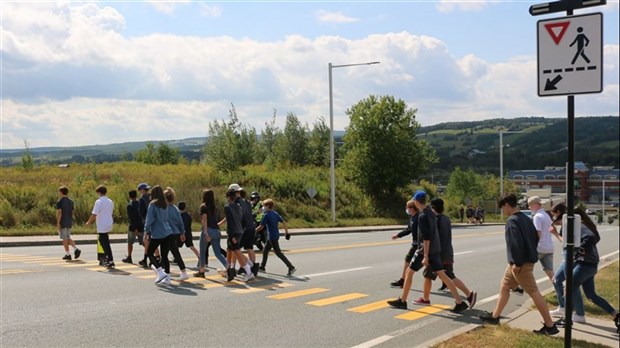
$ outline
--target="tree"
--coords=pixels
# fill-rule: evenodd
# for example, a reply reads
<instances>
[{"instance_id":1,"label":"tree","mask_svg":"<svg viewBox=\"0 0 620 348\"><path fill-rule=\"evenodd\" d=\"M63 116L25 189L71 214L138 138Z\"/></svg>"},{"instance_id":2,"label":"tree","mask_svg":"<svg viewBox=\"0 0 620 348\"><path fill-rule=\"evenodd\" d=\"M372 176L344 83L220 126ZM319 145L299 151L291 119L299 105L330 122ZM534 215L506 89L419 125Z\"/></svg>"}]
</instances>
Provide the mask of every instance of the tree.
<instances>
[{"instance_id":1,"label":"tree","mask_svg":"<svg viewBox=\"0 0 620 348\"><path fill-rule=\"evenodd\" d=\"M282 135L276 138L276 154L279 161L299 166L307 165L308 139L308 129L306 125L303 125L294 113L289 113L286 118L286 123Z\"/></svg>"},{"instance_id":2,"label":"tree","mask_svg":"<svg viewBox=\"0 0 620 348\"><path fill-rule=\"evenodd\" d=\"M22 165L23 169L27 171L31 170L34 166L34 162L31 153L29 144L27 140L24 140L25 151L22 157Z\"/></svg>"},{"instance_id":3,"label":"tree","mask_svg":"<svg viewBox=\"0 0 620 348\"><path fill-rule=\"evenodd\" d=\"M311 165L326 167L330 165L329 143L330 141L330 130L322 116L314 124L314 126L310 134L308 142L308 160Z\"/></svg>"},{"instance_id":4,"label":"tree","mask_svg":"<svg viewBox=\"0 0 620 348\"><path fill-rule=\"evenodd\" d=\"M155 164L156 162L156 151L153 143L147 142L146 144L146 148L143 149L136 152L134 157L135 161L144 163L149 164Z\"/></svg>"},{"instance_id":5,"label":"tree","mask_svg":"<svg viewBox=\"0 0 620 348\"><path fill-rule=\"evenodd\" d=\"M173 149L165 143L160 143L157 150L156 156L156 160L157 164L178 164L180 155L179 154L179 149Z\"/></svg>"},{"instance_id":6,"label":"tree","mask_svg":"<svg viewBox=\"0 0 620 348\"><path fill-rule=\"evenodd\" d=\"M459 204L466 203L466 199L470 200L473 202L477 202L484 198L484 184L481 176L477 174L471 169L464 171L459 167L456 167L450 176L449 182L446 189L447 190L447 194L454 202L458 202Z\"/></svg>"},{"instance_id":7,"label":"tree","mask_svg":"<svg viewBox=\"0 0 620 348\"><path fill-rule=\"evenodd\" d=\"M427 142L416 138L416 134L419 124L415 119L416 110L408 108L404 101L400 100L396 101L392 96L377 97L372 95L360 101L345 112L350 116L350 122L344 137L344 151L343 168L346 176L352 180L372 197L381 200L390 198L400 188L404 187L428 170L429 166L437 161L435 151L429 146Z\"/></svg>"}]
</instances>

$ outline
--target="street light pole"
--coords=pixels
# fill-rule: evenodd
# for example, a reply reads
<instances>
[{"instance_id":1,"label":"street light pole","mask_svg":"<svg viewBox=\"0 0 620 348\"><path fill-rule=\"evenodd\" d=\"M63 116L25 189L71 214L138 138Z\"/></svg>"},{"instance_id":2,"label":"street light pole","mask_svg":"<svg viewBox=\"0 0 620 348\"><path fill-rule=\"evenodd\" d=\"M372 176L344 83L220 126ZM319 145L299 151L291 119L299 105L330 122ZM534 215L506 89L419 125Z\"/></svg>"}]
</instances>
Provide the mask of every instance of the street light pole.
<instances>
[{"instance_id":1,"label":"street light pole","mask_svg":"<svg viewBox=\"0 0 620 348\"><path fill-rule=\"evenodd\" d=\"M333 99L332 76L332 69L336 68L356 66L367 65L379 64L381 62L375 61L374 62L360 63L355 64L333 65L332 63L328 63L329 84L329 102L330 124L330 178L331 204L332 220L335 224L336 220L336 206L335 183L335 155L334 132L333 109Z\"/></svg>"},{"instance_id":2,"label":"street light pole","mask_svg":"<svg viewBox=\"0 0 620 348\"><path fill-rule=\"evenodd\" d=\"M499 142L500 164L500 199L504 197L504 193L503 172L503 134L506 133L511 133L509 134L518 133L525 133L522 131L507 131L499 130ZM500 208L500 215L502 221L504 217L503 212Z\"/></svg>"}]
</instances>

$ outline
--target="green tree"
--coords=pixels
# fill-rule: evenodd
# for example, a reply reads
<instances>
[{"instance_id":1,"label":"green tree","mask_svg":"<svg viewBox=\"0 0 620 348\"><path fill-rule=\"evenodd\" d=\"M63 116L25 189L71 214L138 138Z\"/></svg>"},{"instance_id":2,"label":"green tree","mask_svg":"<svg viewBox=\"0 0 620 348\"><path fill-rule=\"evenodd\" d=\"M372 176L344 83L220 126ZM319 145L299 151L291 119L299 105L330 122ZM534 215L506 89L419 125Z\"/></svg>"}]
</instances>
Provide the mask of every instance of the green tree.
<instances>
[{"instance_id":1,"label":"green tree","mask_svg":"<svg viewBox=\"0 0 620 348\"><path fill-rule=\"evenodd\" d=\"M149 164L155 164L157 163L156 152L155 147L153 143L147 142L145 148L136 152L134 156L135 161L138 162Z\"/></svg>"},{"instance_id":2,"label":"green tree","mask_svg":"<svg viewBox=\"0 0 620 348\"><path fill-rule=\"evenodd\" d=\"M179 153L179 149L174 149L164 143L160 143L157 150L156 156L156 160L157 164L178 164L180 156Z\"/></svg>"},{"instance_id":3,"label":"green tree","mask_svg":"<svg viewBox=\"0 0 620 348\"><path fill-rule=\"evenodd\" d=\"M471 168L464 172L460 167L456 167L450 176L446 191L447 196L451 198L454 202L461 204L462 203L468 203L464 200L468 199L473 202L477 202L483 199L485 191L484 183L481 175L477 174Z\"/></svg>"},{"instance_id":4,"label":"green tree","mask_svg":"<svg viewBox=\"0 0 620 348\"><path fill-rule=\"evenodd\" d=\"M437 161L435 151L429 146L427 142L416 138L416 134L419 124L415 119L416 110L408 108L404 101L400 100L396 101L392 96L377 97L372 95L360 101L347 110L350 120L344 139L345 152L343 162L343 168L346 176L351 179L372 197L381 201L392 197L399 188L403 188L420 175L428 170L429 166Z\"/></svg>"},{"instance_id":5,"label":"green tree","mask_svg":"<svg viewBox=\"0 0 620 348\"><path fill-rule=\"evenodd\" d=\"M31 170L34 166L34 162L31 153L29 144L27 140L24 140L24 145L25 149L24 153L22 157L22 165L23 169L27 171Z\"/></svg>"},{"instance_id":6,"label":"green tree","mask_svg":"<svg viewBox=\"0 0 620 348\"><path fill-rule=\"evenodd\" d=\"M308 159L310 164L317 166L326 167L330 165L329 143L330 139L330 130L322 116L314 124L314 126L310 134L308 144Z\"/></svg>"},{"instance_id":7,"label":"green tree","mask_svg":"<svg viewBox=\"0 0 620 348\"><path fill-rule=\"evenodd\" d=\"M286 118L285 126L281 136L276 138L276 153L278 160L285 163L289 163L293 165L300 166L306 165L308 160L308 130L307 126L302 124L295 114L289 113Z\"/></svg>"}]
</instances>

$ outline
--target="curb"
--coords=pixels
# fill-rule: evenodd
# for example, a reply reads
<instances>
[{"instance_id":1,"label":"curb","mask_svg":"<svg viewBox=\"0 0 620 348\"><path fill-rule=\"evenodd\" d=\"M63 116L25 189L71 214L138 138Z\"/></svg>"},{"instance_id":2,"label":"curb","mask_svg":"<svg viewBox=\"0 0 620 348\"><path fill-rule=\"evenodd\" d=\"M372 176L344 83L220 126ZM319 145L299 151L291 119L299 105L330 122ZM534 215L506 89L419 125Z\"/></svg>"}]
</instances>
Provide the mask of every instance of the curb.
<instances>
[{"instance_id":1,"label":"curb","mask_svg":"<svg viewBox=\"0 0 620 348\"><path fill-rule=\"evenodd\" d=\"M415 347L431 347L455 337L473 330L479 327L483 326L482 322L481 324L469 324L461 328L457 329L435 338L422 343ZM530 308L533 304L532 298L528 298L521 306L521 307L512 312L507 315L508 319L504 324L505 325L510 322L533 310ZM614 258L605 260L604 262L600 263L598 269L603 269L619 259L618 256ZM552 287L551 287L540 292L543 296L556 290Z\"/></svg>"}]
</instances>

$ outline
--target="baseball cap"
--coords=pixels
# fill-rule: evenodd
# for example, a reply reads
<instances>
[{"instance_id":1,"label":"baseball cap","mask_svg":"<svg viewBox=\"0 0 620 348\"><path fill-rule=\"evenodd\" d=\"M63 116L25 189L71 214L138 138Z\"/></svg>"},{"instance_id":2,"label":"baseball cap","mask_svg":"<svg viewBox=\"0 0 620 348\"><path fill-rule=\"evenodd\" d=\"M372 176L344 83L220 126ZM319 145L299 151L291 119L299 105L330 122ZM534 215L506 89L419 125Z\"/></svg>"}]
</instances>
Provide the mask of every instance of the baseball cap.
<instances>
[{"instance_id":1,"label":"baseball cap","mask_svg":"<svg viewBox=\"0 0 620 348\"><path fill-rule=\"evenodd\" d=\"M237 183L235 183L231 184L228 188L229 192L230 190L234 190L236 192L241 191L244 189L240 187Z\"/></svg>"},{"instance_id":2,"label":"baseball cap","mask_svg":"<svg viewBox=\"0 0 620 348\"><path fill-rule=\"evenodd\" d=\"M421 190L417 190L413 195L412 199L416 201L420 201L422 199L426 197L426 195L425 191Z\"/></svg>"},{"instance_id":3,"label":"baseball cap","mask_svg":"<svg viewBox=\"0 0 620 348\"><path fill-rule=\"evenodd\" d=\"M538 196L531 196L533 197L529 197L527 203L528 201L528 204L536 203L541 204L541 198Z\"/></svg>"},{"instance_id":4,"label":"baseball cap","mask_svg":"<svg viewBox=\"0 0 620 348\"><path fill-rule=\"evenodd\" d=\"M145 189L146 190L150 189L150 186L146 183L140 183L137 188L137 190Z\"/></svg>"}]
</instances>

